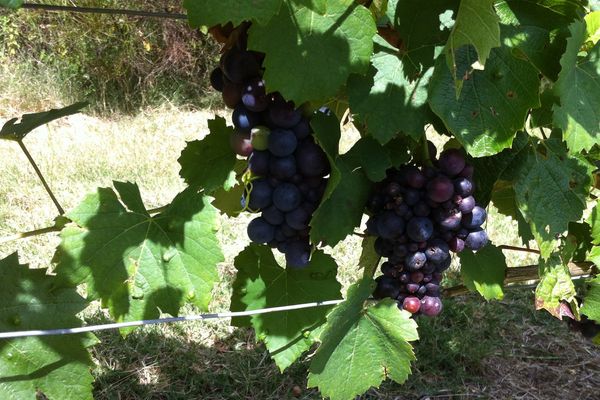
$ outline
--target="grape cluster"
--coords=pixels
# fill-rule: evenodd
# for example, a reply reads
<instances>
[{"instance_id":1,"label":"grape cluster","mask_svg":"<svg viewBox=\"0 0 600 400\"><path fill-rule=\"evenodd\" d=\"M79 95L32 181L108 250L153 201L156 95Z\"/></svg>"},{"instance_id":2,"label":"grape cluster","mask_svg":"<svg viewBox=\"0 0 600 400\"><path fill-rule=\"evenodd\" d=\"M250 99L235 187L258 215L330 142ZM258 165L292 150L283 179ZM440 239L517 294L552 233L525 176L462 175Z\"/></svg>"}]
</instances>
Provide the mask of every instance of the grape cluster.
<instances>
[{"instance_id":1,"label":"grape cluster","mask_svg":"<svg viewBox=\"0 0 600 400\"><path fill-rule=\"evenodd\" d=\"M440 283L443 271L450 267L451 259L450 252L461 252L465 247L476 251L487 244L489 238L481 226L486 221L486 210L477 205L473 195L472 166L467 164L461 151L452 148L441 153L439 159L433 161L437 168L408 165L388 171L386 179L377 185L368 205L371 216L366 224L368 233L378 236L375 243L375 249L379 255L388 259L381 266L382 275L377 278L377 286L374 292L374 298L395 298L399 307L414 314L436 316L443 310L440 295Z\"/></svg>"},{"instance_id":2,"label":"grape cluster","mask_svg":"<svg viewBox=\"0 0 600 400\"><path fill-rule=\"evenodd\" d=\"M311 217L317 208L325 191L330 168L328 157L314 141L309 120L293 102L287 101L277 92L267 94L262 76L263 54L246 50L245 36L242 32L234 45L221 55L220 66L211 73L211 85L222 94L223 102L233 110L232 118L235 130L231 137L231 147L239 156L248 157L248 168L246 189L241 201L242 209L261 214L250 222L247 229L248 236L253 242L267 244L285 254L287 266L301 268L309 263L311 248L309 237L309 225Z\"/></svg>"}]
</instances>

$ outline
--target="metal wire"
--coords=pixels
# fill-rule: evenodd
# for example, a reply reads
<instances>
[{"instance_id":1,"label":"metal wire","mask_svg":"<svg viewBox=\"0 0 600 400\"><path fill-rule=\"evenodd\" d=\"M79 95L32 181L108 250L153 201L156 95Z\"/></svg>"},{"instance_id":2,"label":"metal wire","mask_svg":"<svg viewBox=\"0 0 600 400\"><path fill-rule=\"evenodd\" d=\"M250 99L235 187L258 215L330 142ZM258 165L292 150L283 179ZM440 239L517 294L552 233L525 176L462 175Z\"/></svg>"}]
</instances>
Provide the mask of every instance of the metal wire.
<instances>
[{"instance_id":1,"label":"metal wire","mask_svg":"<svg viewBox=\"0 0 600 400\"><path fill-rule=\"evenodd\" d=\"M153 12L137 10L100 8L72 6L63 6L43 4L28 3L24 3L21 8L26 9L60 12L90 13L95 14L125 15L135 17L167 18L168 19L188 19L186 14L162 12Z\"/></svg>"},{"instance_id":2,"label":"metal wire","mask_svg":"<svg viewBox=\"0 0 600 400\"><path fill-rule=\"evenodd\" d=\"M158 319L105 324L71 328L44 330L38 330L7 332L0 333L0 339L6 339L30 337L45 336L53 336L75 334L105 330L110 330L131 327L191 321L218 319L223 319L256 315L277 312L336 305L345 300L331 300L325 301L292 305L245 311L235 312L212 313L188 316L164 318Z\"/></svg>"}]
</instances>

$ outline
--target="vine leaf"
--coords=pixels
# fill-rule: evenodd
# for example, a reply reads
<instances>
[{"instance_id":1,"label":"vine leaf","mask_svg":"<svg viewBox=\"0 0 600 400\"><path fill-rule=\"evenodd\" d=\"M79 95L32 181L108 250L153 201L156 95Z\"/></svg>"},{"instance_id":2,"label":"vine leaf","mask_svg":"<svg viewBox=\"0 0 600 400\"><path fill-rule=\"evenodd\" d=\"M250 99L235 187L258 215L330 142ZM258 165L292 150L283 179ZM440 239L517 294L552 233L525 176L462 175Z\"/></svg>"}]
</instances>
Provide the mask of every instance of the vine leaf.
<instances>
[{"instance_id":1,"label":"vine leaf","mask_svg":"<svg viewBox=\"0 0 600 400\"><path fill-rule=\"evenodd\" d=\"M576 292L570 273L568 266L563 262L558 254L554 253L546 260L540 258L539 265L539 271L540 281L535 292L535 302L537 310L545 309L557 318L562 319L563 313L561 309L561 302L566 302L573 305L576 304L575 296Z\"/></svg>"},{"instance_id":2,"label":"vine leaf","mask_svg":"<svg viewBox=\"0 0 600 400\"><path fill-rule=\"evenodd\" d=\"M500 213L510 217L517 222L517 226L518 234L521 239L522 243L527 244L532 240L536 240L529 225L525 220L517 205L515 189L512 182L501 180L496 183L492 196L492 201Z\"/></svg>"},{"instance_id":3,"label":"vine leaf","mask_svg":"<svg viewBox=\"0 0 600 400\"><path fill-rule=\"evenodd\" d=\"M236 182L234 169L236 162L236 157L230 146L230 136L234 130L226 125L225 119L221 117L207 121L210 132L205 138L187 143L178 161L181 166L180 175L188 185L197 189L202 187L207 194L222 187L227 191L233 187Z\"/></svg>"},{"instance_id":4,"label":"vine leaf","mask_svg":"<svg viewBox=\"0 0 600 400\"><path fill-rule=\"evenodd\" d=\"M78 113L79 113L81 109L87 106L88 102L80 102L60 109L52 109L48 111L28 114L24 114L21 118L19 123L19 118L15 118L11 119L5 123L0 131L0 139L19 141L23 140L28 133L41 126L60 118Z\"/></svg>"},{"instance_id":5,"label":"vine leaf","mask_svg":"<svg viewBox=\"0 0 600 400\"><path fill-rule=\"evenodd\" d=\"M362 240L361 247L362 249L358 264L360 268L364 270L363 276L368 277L372 277L378 266L381 257L375 250L375 242L377 238L374 236L367 236Z\"/></svg>"},{"instance_id":6,"label":"vine leaf","mask_svg":"<svg viewBox=\"0 0 600 400\"><path fill-rule=\"evenodd\" d=\"M541 0L526 1L516 0L504 0L496 2L495 7L502 24L503 34L503 44L513 49L516 56L529 60L537 69L552 81L556 81L561 67L559 62L566 46L567 27L574 20L580 18L586 13L583 2L563 0L556 1L551 6L547 1Z\"/></svg>"},{"instance_id":7,"label":"vine leaf","mask_svg":"<svg viewBox=\"0 0 600 400\"><path fill-rule=\"evenodd\" d=\"M376 182L382 181L386 176L386 171L392 167L392 161L390 156L384 147L374 139L370 137L363 137L348 151L346 158L357 168L361 168L365 174L371 181Z\"/></svg>"},{"instance_id":8,"label":"vine leaf","mask_svg":"<svg viewBox=\"0 0 600 400\"><path fill-rule=\"evenodd\" d=\"M347 300L336 307L327 317L327 323L321 336L321 343L311 362L308 387L318 387L322 394L332 400L344 400L353 398L374 386L378 386L388 377L399 383L403 383L411 373L410 364L415 358L410 341L418 340L417 325L408 312L399 310L396 301L388 299L369 305L364 304L374 288L373 279L366 279L349 288Z\"/></svg>"},{"instance_id":9,"label":"vine leaf","mask_svg":"<svg viewBox=\"0 0 600 400\"><path fill-rule=\"evenodd\" d=\"M456 0L437 0L428 2L427 7L423 7L423 2L419 0L389 0L386 15L393 24L395 29L402 40L401 50L404 69L408 76L415 74L420 74L433 66L436 54L436 47L442 47L447 41L452 28L442 22L445 16L455 16L459 5Z\"/></svg>"},{"instance_id":10,"label":"vine leaf","mask_svg":"<svg viewBox=\"0 0 600 400\"><path fill-rule=\"evenodd\" d=\"M93 362L87 349L97 343L97 339L92 334L78 334L80 335L33 337L5 340L0 341L0 399L34 399L37 389L51 399L93 399L92 390L93 378L90 371ZM75 288L55 289L56 278L47 274L47 269L29 269L27 265L20 265L16 253L0 261L0 277L3 287L0 293L0 331L5 332L27 330L42 330L75 327L81 326L82 322L76 315L88 306L88 302L78 294Z\"/></svg>"},{"instance_id":11,"label":"vine leaf","mask_svg":"<svg viewBox=\"0 0 600 400\"><path fill-rule=\"evenodd\" d=\"M467 71L468 77L457 100L454 91L454 83L452 75L442 57L438 58L433 76L430 81L429 100L432 109L442 120L448 129L474 158L495 154L511 146L516 133L523 128L529 110L540 106L539 91L540 80L537 71L529 62L515 58L507 48L493 49L484 70L473 70L471 66L476 60L474 50L468 46L457 53L456 62Z\"/></svg>"},{"instance_id":12,"label":"vine leaf","mask_svg":"<svg viewBox=\"0 0 600 400\"><path fill-rule=\"evenodd\" d=\"M310 264L305 269L284 269L279 265L268 247L251 244L236 257L235 264L238 271L233 286L231 311L242 311L338 299L341 298L341 285L336 281L337 265L332 257L319 250L313 253ZM318 337L319 328L325 321L325 317L330 307L311 308L256 315L249 318L259 340L264 341L272 357L282 372L300 356L309 349ZM231 322L235 325L246 325L249 319L235 319Z\"/></svg>"},{"instance_id":13,"label":"vine leaf","mask_svg":"<svg viewBox=\"0 0 600 400\"><path fill-rule=\"evenodd\" d=\"M447 63L455 80L462 80L463 78L456 73L459 69L456 52L462 47L472 45L477 51L479 63L484 65L490 54L492 48L500 46L500 32L499 19L494 10L494 0L461 0L455 22L446 45L446 51Z\"/></svg>"},{"instance_id":14,"label":"vine leaf","mask_svg":"<svg viewBox=\"0 0 600 400\"><path fill-rule=\"evenodd\" d=\"M367 127L368 132L382 144L386 143L401 131L417 140L424 134L424 128L429 112L427 105L427 85L433 71L433 67L409 77L404 65L407 61L402 59L400 51L390 45L377 34L374 39L374 54L372 58L372 67L366 76L352 75L347 84L350 107L359 122Z\"/></svg>"},{"instance_id":15,"label":"vine leaf","mask_svg":"<svg viewBox=\"0 0 600 400\"><path fill-rule=\"evenodd\" d=\"M556 248L558 244L557 236L567 230L569 222L579 220L586 206L586 199L590 188L593 166L581 157L572 156L568 155L560 142L555 139L547 139L541 149L546 154L541 154L532 148L527 151L527 159L516 168L516 177L514 182L517 204L526 221L530 224L532 232L538 244L543 258L547 259Z\"/></svg>"},{"instance_id":16,"label":"vine leaf","mask_svg":"<svg viewBox=\"0 0 600 400\"><path fill-rule=\"evenodd\" d=\"M216 235L218 212L210 203L213 199L188 190L177 195L164 212L153 217L139 209L141 202L139 190L136 184L115 182L115 186L122 202L111 188L99 188L96 193L87 196L81 204L66 215L75 223L66 226L61 233L61 243L55 256L57 277L63 286L87 283L88 296L93 299L100 299L117 321L125 321L158 318L161 310L175 316L186 300L203 310L207 309L213 287L218 278L216 266L223 258Z\"/></svg>"},{"instance_id":17,"label":"vine leaf","mask_svg":"<svg viewBox=\"0 0 600 400\"><path fill-rule=\"evenodd\" d=\"M592 243L596 245L600 245L600 206L596 205L593 209L587 221L591 228Z\"/></svg>"},{"instance_id":18,"label":"vine leaf","mask_svg":"<svg viewBox=\"0 0 600 400\"><path fill-rule=\"evenodd\" d=\"M327 3L326 12L321 13L312 4L313 0L299 0L283 4L277 16L273 17L266 26L254 25L249 30L248 48L266 53L264 77L268 91L278 91L287 99L301 104L307 101L326 99L335 95L351 73L363 74L367 71L373 48L372 39L376 31L375 22L370 12L365 8L352 0L343 0Z\"/></svg>"},{"instance_id":19,"label":"vine leaf","mask_svg":"<svg viewBox=\"0 0 600 400\"><path fill-rule=\"evenodd\" d=\"M556 92L560 99L560 105L554 105L554 124L563 130L563 137L572 152L580 152L584 150L589 150L596 144L600 144L600 43L596 44L582 60L578 57L580 50L587 38L585 21L576 21L569 27L572 36L567 41L567 48L561 60L562 69L555 87Z\"/></svg>"},{"instance_id":20,"label":"vine leaf","mask_svg":"<svg viewBox=\"0 0 600 400\"><path fill-rule=\"evenodd\" d=\"M589 286L582 304L581 311L584 314L589 318L597 322L600 322L600 276L596 276L595 278L588 281Z\"/></svg>"},{"instance_id":21,"label":"vine leaf","mask_svg":"<svg viewBox=\"0 0 600 400\"><path fill-rule=\"evenodd\" d=\"M196 28L203 26L210 27L219 24L225 24L230 21L235 26L245 21L253 21L261 24L265 24L279 11L282 0L241 1L231 0L184 0L183 6L187 11L188 17L188 21L191 27Z\"/></svg>"},{"instance_id":22,"label":"vine leaf","mask_svg":"<svg viewBox=\"0 0 600 400\"><path fill-rule=\"evenodd\" d=\"M507 267L505 256L499 248L493 245L487 245L476 253L466 250L460 254L461 273L465 284L471 291L477 291L487 300L501 300L504 296L503 290L505 275Z\"/></svg>"},{"instance_id":23,"label":"vine leaf","mask_svg":"<svg viewBox=\"0 0 600 400\"><path fill-rule=\"evenodd\" d=\"M331 171L326 190L319 207L315 212L311 220L311 242L316 243L321 242L333 246L350 234L356 226L360 224L365 204L370 193L371 185L361 170L352 168L353 162L350 156L340 157L339 152L340 129L339 122L336 117L317 113L311 121L315 139L327 154L331 167Z\"/></svg>"}]
</instances>

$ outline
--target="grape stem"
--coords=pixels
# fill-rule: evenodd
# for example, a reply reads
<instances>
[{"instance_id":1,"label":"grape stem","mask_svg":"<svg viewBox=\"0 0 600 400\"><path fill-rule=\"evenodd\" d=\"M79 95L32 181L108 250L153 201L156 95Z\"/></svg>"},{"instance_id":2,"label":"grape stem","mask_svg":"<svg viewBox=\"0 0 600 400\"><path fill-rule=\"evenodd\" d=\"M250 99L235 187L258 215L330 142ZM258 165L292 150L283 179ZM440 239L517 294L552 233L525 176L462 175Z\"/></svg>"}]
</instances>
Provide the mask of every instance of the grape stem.
<instances>
[{"instance_id":1,"label":"grape stem","mask_svg":"<svg viewBox=\"0 0 600 400\"><path fill-rule=\"evenodd\" d=\"M536 254L540 254L540 251L535 249L526 248L513 246L509 245L499 245L498 248L502 250L509 250L514 251L527 252Z\"/></svg>"}]
</instances>

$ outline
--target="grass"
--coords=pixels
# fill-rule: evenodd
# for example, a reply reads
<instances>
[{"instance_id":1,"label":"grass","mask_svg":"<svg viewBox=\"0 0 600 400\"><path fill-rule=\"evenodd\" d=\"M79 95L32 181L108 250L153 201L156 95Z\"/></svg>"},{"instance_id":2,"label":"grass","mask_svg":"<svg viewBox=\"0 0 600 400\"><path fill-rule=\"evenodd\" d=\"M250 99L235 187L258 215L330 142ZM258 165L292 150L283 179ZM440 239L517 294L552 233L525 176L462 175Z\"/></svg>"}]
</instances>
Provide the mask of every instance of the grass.
<instances>
[{"instance_id":1,"label":"grass","mask_svg":"<svg viewBox=\"0 0 600 400\"><path fill-rule=\"evenodd\" d=\"M445 300L445 311L440 318L419 320L421 340L416 345L418 360L414 366L414 374L404 386L388 382L379 389L371 389L362 399L463 398L482 398L593 399L600 381L600 352L567 330L566 325L542 312L534 312L532 290L511 290L502 301L487 303L474 295ZM262 345L255 343L252 331L230 328L226 321L146 327L123 339L115 332L98 333L102 342L92 350L97 366L93 372L96 378L95 399L320 399L316 391L306 389L306 371L310 358L306 358L281 375ZM76 205L84 195L99 186L110 186L113 179L135 181L140 185L143 198L148 208L166 205L184 186L179 177L176 160L186 141L204 135L209 113L187 111L166 106L129 117L106 119L81 115L72 116L36 130L25 141L62 205L68 209ZM9 142L0 142L3 172L0 176L0 236L50 225L57 213L17 145ZM222 280L214 292L213 311L229 309L230 283L234 277L233 258L248 242L243 229L249 217L224 218L219 236L227 259L218 267ZM22 261L37 267L48 267L59 237L55 234L0 245L0 258L18 250ZM345 288L356 278L360 241L353 235L331 252L340 265L339 277ZM496 243L521 245L513 222L492 210L487 228ZM532 254L506 252L510 265L534 264L536 260ZM85 313L86 323L106 321L106 315L98 309ZM181 314L198 312L187 307Z\"/></svg>"}]
</instances>

